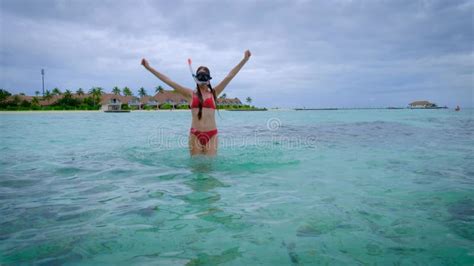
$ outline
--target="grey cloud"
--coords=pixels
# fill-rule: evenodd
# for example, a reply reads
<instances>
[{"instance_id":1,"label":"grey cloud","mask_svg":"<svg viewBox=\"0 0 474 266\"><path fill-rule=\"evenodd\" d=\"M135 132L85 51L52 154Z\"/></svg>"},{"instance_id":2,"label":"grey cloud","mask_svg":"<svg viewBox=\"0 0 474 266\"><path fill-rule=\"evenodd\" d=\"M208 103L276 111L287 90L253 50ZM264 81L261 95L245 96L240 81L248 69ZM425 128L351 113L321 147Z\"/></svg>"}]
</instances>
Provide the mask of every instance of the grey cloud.
<instances>
[{"instance_id":1,"label":"grey cloud","mask_svg":"<svg viewBox=\"0 0 474 266\"><path fill-rule=\"evenodd\" d=\"M195 63L209 66L217 82L242 58L244 49L252 49L253 57L227 89L227 95L242 97L251 96L257 104L269 106L371 106L375 96L377 104L405 105L410 96L439 100L441 104L455 104L472 105L473 33L472 17L473 5L471 1L133 1L21 1L1 0L2 34L0 68L2 75L0 86L13 91L33 92L38 85L37 73L41 67L47 68L49 86L64 88L100 86L107 88L114 86L146 87L150 89L161 83L139 66L140 57L148 57L153 65L177 81L187 86L194 86L185 64L186 57L192 57Z\"/></svg>"}]
</instances>

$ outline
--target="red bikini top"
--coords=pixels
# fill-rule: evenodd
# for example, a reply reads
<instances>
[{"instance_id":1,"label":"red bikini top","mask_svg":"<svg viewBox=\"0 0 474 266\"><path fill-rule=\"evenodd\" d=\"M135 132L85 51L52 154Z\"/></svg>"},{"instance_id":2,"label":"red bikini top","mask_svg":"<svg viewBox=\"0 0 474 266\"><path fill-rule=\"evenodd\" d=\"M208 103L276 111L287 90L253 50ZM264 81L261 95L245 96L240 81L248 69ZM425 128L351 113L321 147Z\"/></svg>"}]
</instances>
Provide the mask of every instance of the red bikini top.
<instances>
[{"instance_id":1,"label":"red bikini top","mask_svg":"<svg viewBox=\"0 0 474 266\"><path fill-rule=\"evenodd\" d=\"M212 96L203 100L202 108L207 108L216 109L216 107ZM193 97L192 101L191 108L199 108L199 98L196 93L193 93Z\"/></svg>"}]
</instances>

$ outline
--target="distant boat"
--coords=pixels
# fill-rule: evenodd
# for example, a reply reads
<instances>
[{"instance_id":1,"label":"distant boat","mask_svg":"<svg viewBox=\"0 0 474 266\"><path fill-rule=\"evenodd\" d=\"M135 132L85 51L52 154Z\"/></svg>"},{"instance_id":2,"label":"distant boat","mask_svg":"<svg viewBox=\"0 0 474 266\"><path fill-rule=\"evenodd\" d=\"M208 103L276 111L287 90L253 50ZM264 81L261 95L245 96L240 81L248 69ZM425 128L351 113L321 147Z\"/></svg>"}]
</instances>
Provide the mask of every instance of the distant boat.
<instances>
[{"instance_id":1,"label":"distant boat","mask_svg":"<svg viewBox=\"0 0 474 266\"><path fill-rule=\"evenodd\" d=\"M460 109L459 104L455 109L455 111L460 111Z\"/></svg>"}]
</instances>

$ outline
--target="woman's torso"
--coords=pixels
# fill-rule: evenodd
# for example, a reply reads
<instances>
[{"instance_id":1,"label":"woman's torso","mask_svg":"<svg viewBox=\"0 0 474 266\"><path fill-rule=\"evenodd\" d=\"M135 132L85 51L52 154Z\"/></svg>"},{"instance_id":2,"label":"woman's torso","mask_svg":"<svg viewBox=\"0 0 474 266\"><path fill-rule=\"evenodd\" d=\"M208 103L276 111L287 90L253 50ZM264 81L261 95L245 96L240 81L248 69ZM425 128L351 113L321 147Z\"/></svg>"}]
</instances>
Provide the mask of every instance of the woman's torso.
<instances>
[{"instance_id":1,"label":"woman's torso","mask_svg":"<svg viewBox=\"0 0 474 266\"><path fill-rule=\"evenodd\" d=\"M203 102L202 115L200 120L198 117L199 108L197 106L198 101L198 97L196 93L193 93L193 98L190 102L192 115L192 123L191 127L196 129L200 131L209 131L217 128L215 117L215 109L211 107L216 107L216 103L214 101L212 93L208 92L208 93L203 94ZM193 106L193 100L195 104Z\"/></svg>"}]
</instances>

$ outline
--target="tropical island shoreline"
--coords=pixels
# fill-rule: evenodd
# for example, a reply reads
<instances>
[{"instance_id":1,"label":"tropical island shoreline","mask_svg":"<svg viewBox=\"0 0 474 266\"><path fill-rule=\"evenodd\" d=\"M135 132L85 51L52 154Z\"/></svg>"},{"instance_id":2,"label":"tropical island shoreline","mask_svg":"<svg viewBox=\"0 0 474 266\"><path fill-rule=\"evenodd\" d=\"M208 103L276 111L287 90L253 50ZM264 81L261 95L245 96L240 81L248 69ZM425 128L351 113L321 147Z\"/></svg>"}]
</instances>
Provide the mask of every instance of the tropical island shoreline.
<instances>
[{"instance_id":1,"label":"tropical island shoreline","mask_svg":"<svg viewBox=\"0 0 474 266\"><path fill-rule=\"evenodd\" d=\"M139 93L139 97L134 96L129 88L120 89L115 86L110 93L105 93L101 87L93 87L87 94L80 88L74 94L69 90L62 92L57 87L51 92L47 90L43 96L40 96L39 90L35 92L36 96L28 96L23 93L13 95L4 89L0 89L0 113L19 112L97 112L117 113L161 111L186 111L191 109L187 98L171 90L165 90L159 85L155 91L155 96L149 96L144 88L140 88ZM405 107L398 106L378 107L328 107L308 108L304 107L288 108L273 107L268 109L251 105L252 100L249 96L246 99L247 104L243 104L238 98L229 98L224 94L216 99L217 110L226 111L281 111L285 110L300 111L326 111L349 110L391 110L414 109L448 109L448 106L439 106L435 103L424 100L411 102ZM461 107L457 106L455 111L459 111Z\"/></svg>"},{"instance_id":2,"label":"tropical island shoreline","mask_svg":"<svg viewBox=\"0 0 474 266\"><path fill-rule=\"evenodd\" d=\"M104 111L100 110L0 110L0 114L14 114L39 113L104 113ZM191 110L187 109L173 109L163 110L157 109L159 110L133 110L130 112L135 113L150 113L157 112L161 113L162 112L188 112ZM225 109L219 109L219 113L221 111L227 112L225 111L245 111L249 112L258 111L293 111L293 109L278 110L260 109L239 110Z\"/></svg>"},{"instance_id":3,"label":"tropical island shoreline","mask_svg":"<svg viewBox=\"0 0 474 266\"><path fill-rule=\"evenodd\" d=\"M74 93L68 89L64 92L57 88L51 91L47 90L44 94L40 96L40 92L36 91L34 96L29 96L22 93L13 95L4 89L0 89L0 111L98 111L114 113L124 113L132 111L140 111L145 110L149 111L190 110L190 106L187 98L171 90L166 90L158 85L153 96L149 95L143 87L139 89L138 93L139 97L133 95L132 91L127 87L121 89L114 87L110 93L106 93L101 87L94 87L87 93L80 88ZM246 104L242 103L239 98L229 98L225 93L216 99L217 109L221 110L238 111L265 111L268 109L258 107L251 105L252 99L249 97L246 98Z\"/></svg>"}]
</instances>

